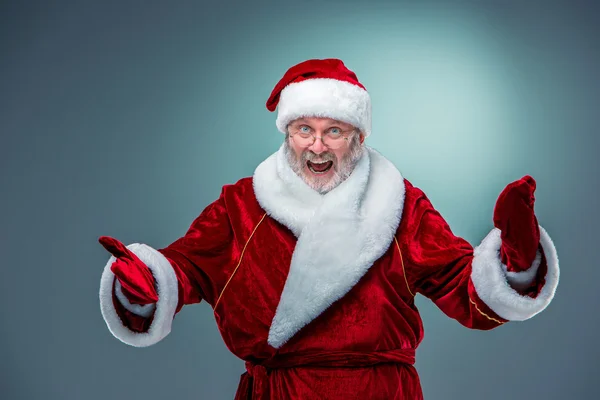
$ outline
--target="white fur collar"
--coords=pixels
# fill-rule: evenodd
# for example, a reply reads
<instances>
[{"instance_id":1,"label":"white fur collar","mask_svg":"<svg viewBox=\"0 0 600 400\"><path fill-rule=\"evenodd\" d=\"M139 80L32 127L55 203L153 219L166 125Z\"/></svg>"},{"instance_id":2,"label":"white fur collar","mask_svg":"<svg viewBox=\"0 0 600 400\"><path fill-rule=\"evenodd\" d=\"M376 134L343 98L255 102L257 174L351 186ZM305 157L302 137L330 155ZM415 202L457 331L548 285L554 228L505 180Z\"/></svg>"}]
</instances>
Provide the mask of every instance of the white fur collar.
<instances>
[{"instance_id":1,"label":"white fur collar","mask_svg":"<svg viewBox=\"0 0 600 400\"><path fill-rule=\"evenodd\" d=\"M367 271L372 264L385 253L392 241L401 218L404 203L405 187L403 177L393 164L376 151L367 146L351 175L338 186L325 195L320 194L305 183L288 165L283 143L279 150L266 159L256 168L253 178L254 192L261 207L273 218L290 229L298 239L292 258L289 273L269 332L268 343L278 349L301 329L349 291Z\"/></svg>"}]
</instances>

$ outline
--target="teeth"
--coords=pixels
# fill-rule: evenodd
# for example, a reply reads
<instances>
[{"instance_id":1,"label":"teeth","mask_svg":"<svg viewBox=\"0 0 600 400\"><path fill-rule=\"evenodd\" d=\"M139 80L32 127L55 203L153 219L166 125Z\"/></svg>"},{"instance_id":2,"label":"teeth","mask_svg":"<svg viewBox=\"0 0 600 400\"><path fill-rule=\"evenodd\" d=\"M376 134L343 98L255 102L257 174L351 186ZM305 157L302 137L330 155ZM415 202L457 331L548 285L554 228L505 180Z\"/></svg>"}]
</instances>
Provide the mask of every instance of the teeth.
<instances>
[{"instance_id":1,"label":"teeth","mask_svg":"<svg viewBox=\"0 0 600 400\"><path fill-rule=\"evenodd\" d=\"M323 166L327 164L329 164L330 161L318 162L309 161L308 168L315 174L324 174L328 172L330 168L329 166L326 171L317 171L314 169L313 168L311 164L315 165L315 167L318 166Z\"/></svg>"}]
</instances>

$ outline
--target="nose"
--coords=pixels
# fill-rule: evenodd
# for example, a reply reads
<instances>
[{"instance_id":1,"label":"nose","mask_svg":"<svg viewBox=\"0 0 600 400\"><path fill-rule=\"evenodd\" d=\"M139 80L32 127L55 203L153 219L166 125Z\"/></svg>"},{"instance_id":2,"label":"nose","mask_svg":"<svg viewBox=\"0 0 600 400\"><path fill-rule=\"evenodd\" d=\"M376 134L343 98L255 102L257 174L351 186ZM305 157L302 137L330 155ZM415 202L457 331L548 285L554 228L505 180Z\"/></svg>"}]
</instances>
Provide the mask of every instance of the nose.
<instances>
[{"instance_id":1,"label":"nose","mask_svg":"<svg viewBox=\"0 0 600 400\"><path fill-rule=\"evenodd\" d=\"M308 148L312 151L317 154L320 154L326 151L327 151L327 147L324 144L321 138L322 137L318 135L314 136L316 137L315 142Z\"/></svg>"}]
</instances>

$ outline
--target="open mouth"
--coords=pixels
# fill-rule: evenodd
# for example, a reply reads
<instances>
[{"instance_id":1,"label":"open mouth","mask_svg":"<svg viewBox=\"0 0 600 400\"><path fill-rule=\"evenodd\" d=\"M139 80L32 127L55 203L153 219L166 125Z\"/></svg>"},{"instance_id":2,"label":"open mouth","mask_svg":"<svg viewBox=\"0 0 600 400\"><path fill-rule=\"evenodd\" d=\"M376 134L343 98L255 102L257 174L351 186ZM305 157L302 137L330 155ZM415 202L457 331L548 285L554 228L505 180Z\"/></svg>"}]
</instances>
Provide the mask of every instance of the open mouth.
<instances>
[{"instance_id":1,"label":"open mouth","mask_svg":"<svg viewBox=\"0 0 600 400\"><path fill-rule=\"evenodd\" d=\"M310 171L316 174L323 174L327 172L332 167L333 163L333 161L328 161L320 163L315 162L307 161L307 165Z\"/></svg>"}]
</instances>

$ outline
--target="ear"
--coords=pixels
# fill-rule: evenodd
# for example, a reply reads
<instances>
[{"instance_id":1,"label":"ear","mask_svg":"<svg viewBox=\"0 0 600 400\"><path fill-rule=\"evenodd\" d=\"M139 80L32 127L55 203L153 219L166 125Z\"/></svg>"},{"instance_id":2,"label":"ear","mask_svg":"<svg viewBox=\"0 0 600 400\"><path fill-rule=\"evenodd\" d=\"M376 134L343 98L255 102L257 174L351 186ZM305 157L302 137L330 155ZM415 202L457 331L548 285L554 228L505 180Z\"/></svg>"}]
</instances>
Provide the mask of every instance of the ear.
<instances>
[{"instance_id":1,"label":"ear","mask_svg":"<svg viewBox=\"0 0 600 400\"><path fill-rule=\"evenodd\" d=\"M362 145L364 141L365 137L361 132L360 137L360 144Z\"/></svg>"}]
</instances>

